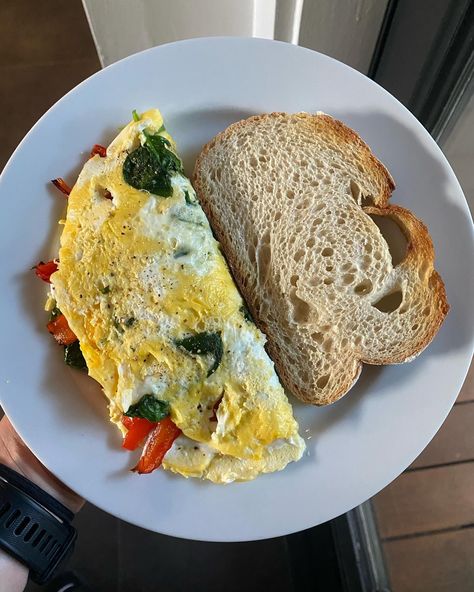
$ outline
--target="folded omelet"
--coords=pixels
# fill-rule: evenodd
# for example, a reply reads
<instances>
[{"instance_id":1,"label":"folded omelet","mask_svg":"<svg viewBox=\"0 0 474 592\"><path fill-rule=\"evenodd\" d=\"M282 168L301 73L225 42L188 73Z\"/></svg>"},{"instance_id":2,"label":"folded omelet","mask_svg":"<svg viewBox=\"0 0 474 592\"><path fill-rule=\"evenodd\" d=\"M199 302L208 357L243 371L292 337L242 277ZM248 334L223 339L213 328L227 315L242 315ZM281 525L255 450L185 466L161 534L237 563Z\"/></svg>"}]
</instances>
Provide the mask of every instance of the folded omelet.
<instances>
[{"instance_id":1,"label":"folded omelet","mask_svg":"<svg viewBox=\"0 0 474 592\"><path fill-rule=\"evenodd\" d=\"M58 271L51 276L52 296L78 339L90 375L101 385L108 400L111 420L125 433L122 417L147 394L167 405L172 420L182 431L164 457L163 467L186 477L202 477L218 483L252 479L259 474L283 469L290 462L301 458L304 448L291 407L264 347L266 339L250 318L190 182L184 175L173 140L166 131L159 110L149 110L130 122L107 149L105 157L95 155L85 165L70 195L60 246Z\"/></svg>"}]
</instances>

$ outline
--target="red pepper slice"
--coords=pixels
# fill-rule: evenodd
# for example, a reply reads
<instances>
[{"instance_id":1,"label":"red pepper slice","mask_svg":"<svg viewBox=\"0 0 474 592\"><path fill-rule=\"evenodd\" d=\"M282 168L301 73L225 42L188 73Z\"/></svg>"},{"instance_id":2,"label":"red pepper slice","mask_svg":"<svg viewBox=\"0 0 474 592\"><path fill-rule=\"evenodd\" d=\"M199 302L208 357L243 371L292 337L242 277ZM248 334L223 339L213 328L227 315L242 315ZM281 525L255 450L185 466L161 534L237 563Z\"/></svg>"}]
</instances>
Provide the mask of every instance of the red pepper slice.
<instances>
[{"instance_id":1,"label":"red pepper slice","mask_svg":"<svg viewBox=\"0 0 474 592\"><path fill-rule=\"evenodd\" d=\"M97 154L101 157L106 157L106 147L103 146L99 144L95 144L92 149L90 154L90 158L91 158Z\"/></svg>"},{"instance_id":2,"label":"red pepper slice","mask_svg":"<svg viewBox=\"0 0 474 592\"><path fill-rule=\"evenodd\" d=\"M141 474L150 473L160 466L166 453L171 447L175 439L181 434L181 430L174 424L170 417L167 417L158 422L153 430L149 435L138 463L132 470Z\"/></svg>"},{"instance_id":3,"label":"red pepper slice","mask_svg":"<svg viewBox=\"0 0 474 592\"><path fill-rule=\"evenodd\" d=\"M47 329L53 336L59 344L64 345L69 345L77 341L77 337L70 328L67 321L66 317L62 314L61 314L47 324Z\"/></svg>"},{"instance_id":4,"label":"red pepper slice","mask_svg":"<svg viewBox=\"0 0 474 592\"><path fill-rule=\"evenodd\" d=\"M46 282L51 283L50 277L53 273L57 271L58 267L57 263L53 260L46 263L42 261L40 262L34 267L36 275L41 279Z\"/></svg>"},{"instance_id":5,"label":"red pepper slice","mask_svg":"<svg viewBox=\"0 0 474 592\"><path fill-rule=\"evenodd\" d=\"M124 437L122 445L123 448L133 451L141 444L148 435L152 429L156 426L156 422L151 422L145 418L135 417L129 417L125 415L122 418L122 423L128 430Z\"/></svg>"},{"instance_id":6,"label":"red pepper slice","mask_svg":"<svg viewBox=\"0 0 474 592\"><path fill-rule=\"evenodd\" d=\"M51 182L63 193L68 196L71 192L71 187L61 178L55 178L57 179L52 179Z\"/></svg>"}]
</instances>

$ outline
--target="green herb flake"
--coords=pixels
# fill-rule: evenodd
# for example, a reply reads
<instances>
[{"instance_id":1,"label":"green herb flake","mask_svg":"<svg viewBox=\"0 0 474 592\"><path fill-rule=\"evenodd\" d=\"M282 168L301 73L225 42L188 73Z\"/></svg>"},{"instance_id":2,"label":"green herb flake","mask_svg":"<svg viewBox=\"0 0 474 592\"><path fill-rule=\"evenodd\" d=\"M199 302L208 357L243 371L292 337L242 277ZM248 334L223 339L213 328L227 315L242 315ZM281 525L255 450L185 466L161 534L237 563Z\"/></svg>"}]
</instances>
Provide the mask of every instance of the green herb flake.
<instances>
[{"instance_id":1,"label":"green herb flake","mask_svg":"<svg viewBox=\"0 0 474 592\"><path fill-rule=\"evenodd\" d=\"M152 422L157 422L168 416L170 412L170 407L168 402L157 399L153 394L146 394L135 404L130 406L125 415L129 417L139 417L144 418Z\"/></svg>"},{"instance_id":2,"label":"green herb flake","mask_svg":"<svg viewBox=\"0 0 474 592\"><path fill-rule=\"evenodd\" d=\"M193 206L197 205L196 201L192 200L189 194L189 191L185 190L184 193L185 201L187 205L191 205Z\"/></svg>"},{"instance_id":3,"label":"green herb flake","mask_svg":"<svg viewBox=\"0 0 474 592\"><path fill-rule=\"evenodd\" d=\"M107 285L100 288L100 292L103 294L108 294L110 291L110 286Z\"/></svg>"},{"instance_id":4,"label":"green herb flake","mask_svg":"<svg viewBox=\"0 0 474 592\"><path fill-rule=\"evenodd\" d=\"M182 210L178 212L172 212L171 215L172 218L185 223L194 225L204 227L203 221L199 220L192 216L191 210L189 214Z\"/></svg>"},{"instance_id":5,"label":"green herb flake","mask_svg":"<svg viewBox=\"0 0 474 592\"><path fill-rule=\"evenodd\" d=\"M190 249L184 247L177 249L174 253L174 258L176 259L189 255L191 251L190 250Z\"/></svg>"},{"instance_id":6,"label":"green herb flake","mask_svg":"<svg viewBox=\"0 0 474 592\"><path fill-rule=\"evenodd\" d=\"M126 319L124 323L127 327L131 327L136 321L137 320L133 317L128 317L130 318Z\"/></svg>"},{"instance_id":7,"label":"green herb flake","mask_svg":"<svg viewBox=\"0 0 474 592\"><path fill-rule=\"evenodd\" d=\"M140 121L140 117L135 109L132 112L133 120L136 122Z\"/></svg>"},{"instance_id":8,"label":"green herb flake","mask_svg":"<svg viewBox=\"0 0 474 592\"><path fill-rule=\"evenodd\" d=\"M213 363L207 374L208 377L216 371L223 357L223 345L220 333L203 332L192 336L181 339L176 341L176 345L184 349L191 354L204 355L212 355L214 359Z\"/></svg>"},{"instance_id":9,"label":"green herb flake","mask_svg":"<svg viewBox=\"0 0 474 592\"><path fill-rule=\"evenodd\" d=\"M79 340L72 343L72 344L65 346L64 351L64 360L66 364L72 367L79 369L87 369L87 365L84 357L80 348Z\"/></svg>"}]
</instances>

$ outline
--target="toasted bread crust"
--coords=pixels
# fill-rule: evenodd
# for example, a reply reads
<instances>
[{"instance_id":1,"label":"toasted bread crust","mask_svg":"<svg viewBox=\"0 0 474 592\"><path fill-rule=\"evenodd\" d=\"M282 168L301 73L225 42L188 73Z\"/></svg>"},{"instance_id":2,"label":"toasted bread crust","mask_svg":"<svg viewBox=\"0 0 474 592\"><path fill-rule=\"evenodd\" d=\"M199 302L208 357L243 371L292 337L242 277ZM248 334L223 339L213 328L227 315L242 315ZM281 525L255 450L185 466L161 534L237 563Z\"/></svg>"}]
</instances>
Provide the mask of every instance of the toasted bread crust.
<instances>
[{"instance_id":1,"label":"toasted bread crust","mask_svg":"<svg viewBox=\"0 0 474 592\"><path fill-rule=\"evenodd\" d=\"M271 113L251 117L232 125L204 146L196 162L194 174L194 185L203 208L222 247L230 268L256 322L268 339L267 349L274 362L283 384L302 401L322 406L334 402L348 391L359 377L363 363L374 364L397 364L413 359L426 347L436 334L449 309L443 282L434 268L434 248L426 226L405 208L387 204L395 185L390 174L356 133L341 122L327 115ZM407 254L403 262L387 276L387 287L396 278L395 287L403 285L414 305L405 318L397 311L397 319L403 319L401 335L389 335L382 347L376 348L376 338L374 344L352 341L355 333L342 324L336 335L339 344L349 341L352 347L337 345L333 363L344 362L333 371L337 374L320 388L328 372L324 352L305 357L299 356L293 364L291 350L285 348L280 333L293 338L296 350L302 344L311 349L310 330L323 322L319 319L322 309L325 317L332 318L326 300L322 306L316 289L308 288L306 278L300 275L294 293L310 307L304 323L296 327L289 318L292 285L289 278L279 279L279 266L272 267L268 275L258 281L258 269L253 271L251 261L243 264L243 248L248 230L239 225L230 230L230 212L218 203L212 193L207 175L213 169L215 157L223 147L231 145L236 138L252 137L267 123L275 128L279 125L298 127L299 137L323 136L325 144L339 152L349 161L353 161L364 174L358 181L365 197L370 196L371 205L362 207L361 199L357 198L362 214L390 217L400 228L408 241ZM255 225L260 224L260 218L267 218L271 237L275 224L270 221L274 213L269 198L265 194ZM376 241L384 240L367 219L362 222ZM287 270L297 267L291 261L290 247L280 264ZM267 309L262 314L262 300L267 299L278 317L277 323ZM380 287L374 282L374 296L365 307L375 306L376 286L383 296L383 281ZM228 191L225 198L234 199L231 186L219 186L221 191ZM243 215L250 215L250 201L245 201L242 205ZM387 317L374 310L377 321L388 323ZM423 314L419 330L415 314ZM386 252L382 261L390 271L389 265ZM373 313L360 313L361 322ZM266 144L270 153L273 149L269 138ZM224 159L219 166L224 168L228 165ZM268 180L268 168L262 175ZM311 153L311 158L317 159L317 153ZM246 189L253 184L248 179ZM328 347L326 341L319 348ZM305 219L306 225L312 219ZM308 376L308 382L301 377Z\"/></svg>"},{"instance_id":2,"label":"toasted bread crust","mask_svg":"<svg viewBox=\"0 0 474 592\"><path fill-rule=\"evenodd\" d=\"M429 281L432 285L436 302L431 319L430 330L423 338L407 344L407 351L397 357L378 357L360 360L365 363L375 365L381 365L398 364L413 360L425 349L436 335L450 308L447 299L445 286L440 275L433 267L435 256L434 247L428 229L424 223L413 215L408 209L394 204L389 204L384 208L368 207L364 208L365 213L381 216L386 216L395 221L401 229L407 240L407 253L403 265L417 267L426 266L426 272L429 276Z\"/></svg>"}]
</instances>

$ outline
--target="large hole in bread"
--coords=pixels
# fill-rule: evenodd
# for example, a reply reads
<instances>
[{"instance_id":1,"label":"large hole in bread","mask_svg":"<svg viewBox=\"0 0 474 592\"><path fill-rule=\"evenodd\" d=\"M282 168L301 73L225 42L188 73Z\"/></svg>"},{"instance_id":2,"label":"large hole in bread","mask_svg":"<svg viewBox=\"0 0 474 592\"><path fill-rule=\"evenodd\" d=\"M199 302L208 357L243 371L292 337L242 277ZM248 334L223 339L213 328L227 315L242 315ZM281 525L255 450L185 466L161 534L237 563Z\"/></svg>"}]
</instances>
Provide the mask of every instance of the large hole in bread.
<instances>
[{"instance_id":1,"label":"large hole in bread","mask_svg":"<svg viewBox=\"0 0 474 592\"><path fill-rule=\"evenodd\" d=\"M291 304L293 309L292 312L293 321L299 324L307 323L309 319L310 313L310 307L308 303L297 296L296 292L296 288L292 287L289 294Z\"/></svg>"},{"instance_id":2,"label":"large hole in bread","mask_svg":"<svg viewBox=\"0 0 474 592\"><path fill-rule=\"evenodd\" d=\"M400 264L406 257L408 242L399 225L394 220L387 216L372 215L371 213L370 217L377 226L386 242L392 259L392 263L394 267Z\"/></svg>"},{"instance_id":3,"label":"large hole in bread","mask_svg":"<svg viewBox=\"0 0 474 592\"><path fill-rule=\"evenodd\" d=\"M343 284L348 285L352 284L354 282L355 276L352 274L344 274L342 278L342 280Z\"/></svg>"},{"instance_id":4,"label":"large hole in bread","mask_svg":"<svg viewBox=\"0 0 474 592\"><path fill-rule=\"evenodd\" d=\"M372 282L368 279L364 279L364 280L357 284L354 289L354 292L359 295L363 295L367 294L371 292L373 288L373 286Z\"/></svg>"},{"instance_id":5,"label":"large hole in bread","mask_svg":"<svg viewBox=\"0 0 474 592\"><path fill-rule=\"evenodd\" d=\"M222 171L219 167L211 171L211 179L216 182L220 182L221 181Z\"/></svg>"},{"instance_id":6,"label":"large hole in bread","mask_svg":"<svg viewBox=\"0 0 474 592\"><path fill-rule=\"evenodd\" d=\"M257 253L257 258L258 274L259 284L262 285L264 284L266 280L268 275L271 258L271 248L269 244L265 243L258 248Z\"/></svg>"},{"instance_id":7,"label":"large hole in bread","mask_svg":"<svg viewBox=\"0 0 474 592\"><path fill-rule=\"evenodd\" d=\"M270 230L268 229L266 229L262 235L262 236L261 240L262 244L270 244L271 239Z\"/></svg>"},{"instance_id":8,"label":"large hole in bread","mask_svg":"<svg viewBox=\"0 0 474 592\"><path fill-rule=\"evenodd\" d=\"M370 194L362 195L362 196L360 204L362 207L372 205L374 204L374 199L373 195Z\"/></svg>"},{"instance_id":9,"label":"large hole in bread","mask_svg":"<svg viewBox=\"0 0 474 592\"><path fill-rule=\"evenodd\" d=\"M374 200L372 195L368 194L364 194L361 189L357 182L351 179L348 190L349 195L351 195L354 200L358 205L365 206L373 204Z\"/></svg>"},{"instance_id":10,"label":"large hole in bread","mask_svg":"<svg viewBox=\"0 0 474 592\"><path fill-rule=\"evenodd\" d=\"M400 289L386 295L375 303L371 304L380 311L385 313L389 313L393 312L399 308L402 302L403 298L403 294Z\"/></svg>"},{"instance_id":11,"label":"large hole in bread","mask_svg":"<svg viewBox=\"0 0 474 592\"><path fill-rule=\"evenodd\" d=\"M255 264L256 260L255 251L255 246L254 248L253 244L249 244L247 248L249 259L252 264Z\"/></svg>"},{"instance_id":12,"label":"large hole in bread","mask_svg":"<svg viewBox=\"0 0 474 592\"><path fill-rule=\"evenodd\" d=\"M330 378L330 374L326 374L322 376L317 380L316 385L319 389L324 389L328 383Z\"/></svg>"},{"instance_id":13,"label":"large hole in bread","mask_svg":"<svg viewBox=\"0 0 474 592\"><path fill-rule=\"evenodd\" d=\"M323 343L323 348L325 352L330 352L333 346L333 339L330 337L328 337Z\"/></svg>"},{"instance_id":14,"label":"large hole in bread","mask_svg":"<svg viewBox=\"0 0 474 592\"><path fill-rule=\"evenodd\" d=\"M301 260L305 253L306 252L302 249L298 249L295 253L293 257L295 262L297 263Z\"/></svg>"},{"instance_id":15,"label":"large hole in bread","mask_svg":"<svg viewBox=\"0 0 474 592\"><path fill-rule=\"evenodd\" d=\"M359 203L359 201L361 193L359 185L354 181L352 179L350 182L349 188L349 192L351 196L352 196L356 203Z\"/></svg>"}]
</instances>

